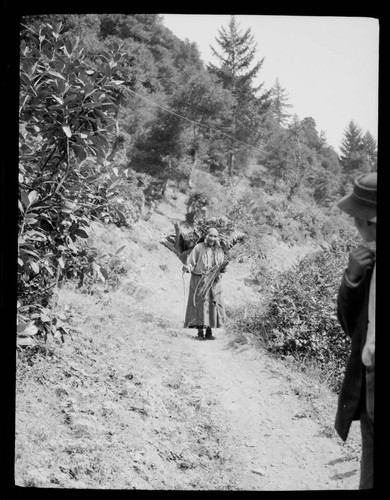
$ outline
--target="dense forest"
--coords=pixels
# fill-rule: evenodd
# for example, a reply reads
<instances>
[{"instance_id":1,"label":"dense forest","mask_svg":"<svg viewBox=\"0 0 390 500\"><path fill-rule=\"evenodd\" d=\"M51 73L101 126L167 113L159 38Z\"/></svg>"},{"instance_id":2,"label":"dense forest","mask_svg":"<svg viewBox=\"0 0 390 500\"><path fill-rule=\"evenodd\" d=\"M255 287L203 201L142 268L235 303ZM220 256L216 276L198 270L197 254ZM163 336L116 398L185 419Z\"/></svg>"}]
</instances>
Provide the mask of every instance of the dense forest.
<instances>
[{"instance_id":1,"label":"dense forest","mask_svg":"<svg viewBox=\"0 0 390 500\"><path fill-rule=\"evenodd\" d=\"M339 156L319 131L312 117L299 118L289 113L288 91L276 80L272 88L256 85L266 56L259 60L255 58L256 41L250 29L243 31L234 16L216 35L213 49L216 63L205 65L195 43L178 39L163 23L163 16L155 14L59 15L27 16L21 20L20 37L18 307L18 347L25 348L52 334L61 338L68 332L66 317L52 316L51 305L55 288L64 280L75 279L82 285L93 279L108 280L112 271L109 261L97 260L93 250L83 243L87 238L86 229L92 219L127 227L137 222L145 209L163 197L168 181L189 195L192 216L205 206L212 215L225 217L240 231L261 236L263 228L275 228L284 241L295 242L298 234L331 241L334 256L341 249L338 237L342 234L346 245L352 238L345 223L335 223L334 204L350 187L352 180L360 173L377 170L377 148L375 138L353 121L346 125ZM294 325L283 323L290 314L286 301L284 319L280 319L281 310L271 312L273 330L282 324L291 331ZM299 281L290 276L278 293L285 297ZM302 276L300 294L319 283L306 275ZM244 178L248 183L250 192L238 195L233 188ZM200 171L213 183L201 188L195 182ZM330 265L322 254L314 263L318 270ZM320 349L306 339L297 350ZM266 206L261 203L262 192L274 197ZM312 314L313 324L322 319ZM301 271L309 269L306 261ZM288 342L296 347L290 335Z\"/></svg>"}]
</instances>

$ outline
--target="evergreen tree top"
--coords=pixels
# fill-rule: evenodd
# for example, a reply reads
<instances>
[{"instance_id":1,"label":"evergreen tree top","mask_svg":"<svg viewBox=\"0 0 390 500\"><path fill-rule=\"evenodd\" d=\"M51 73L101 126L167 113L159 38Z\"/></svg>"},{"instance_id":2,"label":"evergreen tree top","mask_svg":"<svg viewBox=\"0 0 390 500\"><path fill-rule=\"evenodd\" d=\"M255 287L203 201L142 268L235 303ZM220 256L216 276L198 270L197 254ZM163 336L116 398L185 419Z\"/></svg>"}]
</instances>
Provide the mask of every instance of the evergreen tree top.
<instances>
[{"instance_id":1,"label":"evergreen tree top","mask_svg":"<svg viewBox=\"0 0 390 500\"><path fill-rule=\"evenodd\" d=\"M252 87L253 81L263 65L264 57L259 62L254 63L257 47L252 33L249 27L245 32L239 31L239 26L233 15L227 28L223 27L219 30L219 37L215 39L222 52L218 52L215 48L211 46L211 50L219 61L221 65L209 64L208 69L212 72L216 74L226 87L237 93L248 92L248 90L255 92L261 88L262 84L255 88ZM252 63L255 64L251 67Z\"/></svg>"}]
</instances>

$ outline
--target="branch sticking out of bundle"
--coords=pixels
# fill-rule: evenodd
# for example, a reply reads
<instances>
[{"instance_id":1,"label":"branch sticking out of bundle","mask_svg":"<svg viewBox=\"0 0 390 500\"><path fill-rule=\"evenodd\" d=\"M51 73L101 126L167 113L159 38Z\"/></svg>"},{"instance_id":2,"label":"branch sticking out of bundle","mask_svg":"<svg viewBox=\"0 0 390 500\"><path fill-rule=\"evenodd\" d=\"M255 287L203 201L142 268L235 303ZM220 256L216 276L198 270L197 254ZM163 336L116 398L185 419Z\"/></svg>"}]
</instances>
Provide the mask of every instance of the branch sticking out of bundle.
<instances>
[{"instance_id":1,"label":"branch sticking out of bundle","mask_svg":"<svg viewBox=\"0 0 390 500\"><path fill-rule=\"evenodd\" d=\"M175 235L170 235L166 237L167 241L161 240L160 243L174 253L180 260L183 264L186 264L188 256L193 248L197 242L199 238L198 234L193 233L189 235L183 233L178 223L175 223Z\"/></svg>"},{"instance_id":2,"label":"branch sticking out of bundle","mask_svg":"<svg viewBox=\"0 0 390 500\"><path fill-rule=\"evenodd\" d=\"M239 261L249 257L259 251L258 244L254 238L249 238L248 240L235 244L233 248L229 251L221 264L213 266L208 274L203 276L199 283L199 293L204 297L209 292L221 270L227 266L229 262L234 261Z\"/></svg>"}]
</instances>

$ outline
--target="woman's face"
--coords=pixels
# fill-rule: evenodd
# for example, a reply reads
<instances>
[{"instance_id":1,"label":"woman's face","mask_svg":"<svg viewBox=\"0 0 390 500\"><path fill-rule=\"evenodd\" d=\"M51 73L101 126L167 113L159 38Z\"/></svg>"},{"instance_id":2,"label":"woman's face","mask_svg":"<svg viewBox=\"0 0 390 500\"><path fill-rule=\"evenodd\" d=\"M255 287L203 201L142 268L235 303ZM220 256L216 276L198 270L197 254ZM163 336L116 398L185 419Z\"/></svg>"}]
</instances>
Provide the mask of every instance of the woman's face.
<instances>
[{"instance_id":1,"label":"woman's face","mask_svg":"<svg viewBox=\"0 0 390 500\"><path fill-rule=\"evenodd\" d=\"M212 233L207 235L207 241L210 246L214 246L217 240L218 236L216 234Z\"/></svg>"}]
</instances>

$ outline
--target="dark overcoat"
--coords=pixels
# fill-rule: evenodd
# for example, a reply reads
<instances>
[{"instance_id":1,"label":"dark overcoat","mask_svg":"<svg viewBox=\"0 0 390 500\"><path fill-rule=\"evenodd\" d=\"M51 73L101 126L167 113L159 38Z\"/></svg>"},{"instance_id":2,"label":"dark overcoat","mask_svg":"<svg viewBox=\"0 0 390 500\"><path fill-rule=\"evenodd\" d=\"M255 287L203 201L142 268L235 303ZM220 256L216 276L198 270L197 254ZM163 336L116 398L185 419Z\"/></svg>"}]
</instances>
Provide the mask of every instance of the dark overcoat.
<instances>
[{"instance_id":1,"label":"dark overcoat","mask_svg":"<svg viewBox=\"0 0 390 500\"><path fill-rule=\"evenodd\" d=\"M369 291L372 272L372 269L368 269L360 282L355 286L351 286L347 281L344 274L338 293L337 308L337 315L340 323L345 333L351 337L351 351L347 364L344 378L339 396L335 424L336 430L341 438L346 441L352 421L360 419L360 412L365 402L365 369L361 357L366 338L368 323L368 307Z\"/></svg>"}]
</instances>

